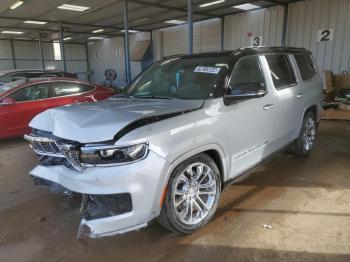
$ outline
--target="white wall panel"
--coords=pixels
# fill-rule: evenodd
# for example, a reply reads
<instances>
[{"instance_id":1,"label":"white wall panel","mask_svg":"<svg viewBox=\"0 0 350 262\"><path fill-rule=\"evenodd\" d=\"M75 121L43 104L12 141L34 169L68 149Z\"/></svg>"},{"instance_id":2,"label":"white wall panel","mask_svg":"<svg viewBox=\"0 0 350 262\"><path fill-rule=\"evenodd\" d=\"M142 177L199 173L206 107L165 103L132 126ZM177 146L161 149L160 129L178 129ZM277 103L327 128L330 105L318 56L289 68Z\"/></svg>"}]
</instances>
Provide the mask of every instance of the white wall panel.
<instances>
[{"instance_id":1,"label":"white wall panel","mask_svg":"<svg viewBox=\"0 0 350 262\"><path fill-rule=\"evenodd\" d=\"M41 69L42 66L40 54L39 43L32 41L19 41L14 40L13 42L16 61L16 69ZM65 46L65 50L67 67L67 71L76 73L79 72L87 72L86 50L84 44L71 44L67 43ZM0 40L0 70L10 69L14 69L11 52L10 40ZM53 42L43 42L43 50L46 69L55 69L64 70L63 62L59 60L55 62L54 57Z\"/></svg>"},{"instance_id":2,"label":"white wall panel","mask_svg":"<svg viewBox=\"0 0 350 262\"><path fill-rule=\"evenodd\" d=\"M350 1L346 0L314 0L310 1L300 2L289 5L289 13L287 37L287 44L291 46L304 47L312 51L317 61L318 67L322 70L332 70L336 73L344 71L350 71ZM334 29L334 40L329 42L317 42L317 32L322 29Z\"/></svg>"},{"instance_id":3,"label":"white wall panel","mask_svg":"<svg viewBox=\"0 0 350 262\"><path fill-rule=\"evenodd\" d=\"M251 45L251 38L247 35L250 33L255 36L261 36L263 39L263 45L268 46L280 46L282 40L283 14L284 10L282 6L277 6L275 7L247 12L234 15L226 16L224 22L224 50L232 50Z\"/></svg>"},{"instance_id":4,"label":"white wall panel","mask_svg":"<svg viewBox=\"0 0 350 262\"><path fill-rule=\"evenodd\" d=\"M0 40L0 59L12 59L11 52L11 48L10 41L8 40Z\"/></svg>"},{"instance_id":5,"label":"white wall panel","mask_svg":"<svg viewBox=\"0 0 350 262\"><path fill-rule=\"evenodd\" d=\"M220 50L220 19L213 19L194 23L193 44L193 49L194 53L214 51ZM163 50L164 56L167 56L177 54L186 54L188 50L188 28L187 24L183 25L162 29L163 33L162 39L163 41Z\"/></svg>"},{"instance_id":6,"label":"white wall panel","mask_svg":"<svg viewBox=\"0 0 350 262\"><path fill-rule=\"evenodd\" d=\"M88 46L89 60L89 66L93 73L93 79L91 80L101 83L105 80L104 74L105 70L110 68L117 71L117 77L120 81L120 79L125 80L125 72L124 49L124 37L117 37L115 38L111 38L100 41L91 42ZM119 55L116 55L116 51L118 48L121 51Z\"/></svg>"},{"instance_id":7,"label":"white wall panel","mask_svg":"<svg viewBox=\"0 0 350 262\"><path fill-rule=\"evenodd\" d=\"M39 44L38 42L24 41L13 41L15 57L17 59L40 59L40 55Z\"/></svg>"}]
</instances>

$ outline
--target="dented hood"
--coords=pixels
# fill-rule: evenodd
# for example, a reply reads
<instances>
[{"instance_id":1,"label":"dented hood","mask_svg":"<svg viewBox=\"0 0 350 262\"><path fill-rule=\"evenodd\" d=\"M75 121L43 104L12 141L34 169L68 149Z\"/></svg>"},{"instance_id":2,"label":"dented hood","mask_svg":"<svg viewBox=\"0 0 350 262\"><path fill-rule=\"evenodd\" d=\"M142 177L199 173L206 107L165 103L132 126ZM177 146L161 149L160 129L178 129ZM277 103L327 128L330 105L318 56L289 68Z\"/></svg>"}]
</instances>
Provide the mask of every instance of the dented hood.
<instances>
[{"instance_id":1,"label":"dented hood","mask_svg":"<svg viewBox=\"0 0 350 262\"><path fill-rule=\"evenodd\" d=\"M175 113L179 113L200 108L204 102L203 100L188 100L166 99L151 99L129 98L111 98L104 101L93 103L84 103L50 109L36 116L29 125L30 127L41 130L51 132L58 137L83 143L91 143L112 140L117 133L129 124L146 117L150 117Z\"/></svg>"}]
</instances>

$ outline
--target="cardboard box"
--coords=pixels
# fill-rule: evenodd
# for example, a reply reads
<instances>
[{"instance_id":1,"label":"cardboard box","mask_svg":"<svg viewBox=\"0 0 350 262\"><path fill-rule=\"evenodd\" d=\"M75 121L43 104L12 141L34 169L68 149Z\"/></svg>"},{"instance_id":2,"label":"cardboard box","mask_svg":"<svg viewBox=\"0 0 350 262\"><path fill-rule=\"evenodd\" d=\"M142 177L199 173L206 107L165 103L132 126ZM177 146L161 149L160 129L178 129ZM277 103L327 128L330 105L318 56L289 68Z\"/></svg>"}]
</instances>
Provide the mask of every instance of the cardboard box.
<instances>
[{"instance_id":1,"label":"cardboard box","mask_svg":"<svg viewBox=\"0 0 350 262\"><path fill-rule=\"evenodd\" d=\"M349 111L345 111L336 109L330 109L326 110L323 110L322 113L321 118L324 120L350 120L350 113Z\"/></svg>"},{"instance_id":2,"label":"cardboard box","mask_svg":"<svg viewBox=\"0 0 350 262\"><path fill-rule=\"evenodd\" d=\"M334 80L335 90L348 89L350 89L350 74L336 74L338 75L334 75Z\"/></svg>"},{"instance_id":3,"label":"cardboard box","mask_svg":"<svg viewBox=\"0 0 350 262\"><path fill-rule=\"evenodd\" d=\"M324 87L325 93L331 93L335 90L334 83L334 79L332 71L324 71L323 75L324 79Z\"/></svg>"}]
</instances>

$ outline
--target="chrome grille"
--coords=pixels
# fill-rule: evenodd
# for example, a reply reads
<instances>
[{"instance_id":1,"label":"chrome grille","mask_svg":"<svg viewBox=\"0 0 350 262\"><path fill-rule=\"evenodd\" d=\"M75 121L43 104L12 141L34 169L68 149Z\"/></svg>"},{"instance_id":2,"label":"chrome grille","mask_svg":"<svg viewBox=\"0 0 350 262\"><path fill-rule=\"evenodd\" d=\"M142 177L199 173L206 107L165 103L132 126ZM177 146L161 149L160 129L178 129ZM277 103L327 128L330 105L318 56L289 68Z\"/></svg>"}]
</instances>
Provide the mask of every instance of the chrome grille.
<instances>
[{"instance_id":1,"label":"chrome grille","mask_svg":"<svg viewBox=\"0 0 350 262\"><path fill-rule=\"evenodd\" d=\"M29 135L25 135L24 138L31 142L31 148L38 154L43 156L47 156L65 158L71 165L75 169L82 172L82 168L80 160L80 151L76 150L75 146L68 144L58 143L54 140L49 138Z\"/></svg>"},{"instance_id":2,"label":"chrome grille","mask_svg":"<svg viewBox=\"0 0 350 262\"><path fill-rule=\"evenodd\" d=\"M53 141L33 141L32 140L31 145L34 151L38 152L36 153L55 154L61 154L59 146Z\"/></svg>"}]
</instances>

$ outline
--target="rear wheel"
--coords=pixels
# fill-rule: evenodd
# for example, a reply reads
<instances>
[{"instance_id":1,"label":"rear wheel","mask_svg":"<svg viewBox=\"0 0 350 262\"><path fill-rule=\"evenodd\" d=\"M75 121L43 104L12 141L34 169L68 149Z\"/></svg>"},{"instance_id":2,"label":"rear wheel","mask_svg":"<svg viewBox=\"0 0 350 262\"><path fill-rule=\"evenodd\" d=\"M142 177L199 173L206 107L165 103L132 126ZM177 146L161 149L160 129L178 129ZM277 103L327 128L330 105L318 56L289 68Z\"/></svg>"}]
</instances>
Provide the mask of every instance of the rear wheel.
<instances>
[{"instance_id":1,"label":"rear wheel","mask_svg":"<svg viewBox=\"0 0 350 262\"><path fill-rule=\"evenodd\" d=\"M293 147L294 152L298 155L300 156L304 156L309 154L312 150L314 146L315 142L316 134L316 129L317 127L316 120L314 112L310 111L305 114L299 136Z\"/></svg>"},{"instance_id":2,"label":"rear wheel","mask_svg":"<svg viewBox=\"0 0 350 262\"><path fill-rule=\"evenodd\" d=\"M174 232L186 234L194 232L206 224L213 216L217 208L221 191L221 181L219 171L213 159L205 154L199 154L185 161L177 167L176 167L171 176L167 187L166 194L158 221L165 228Z\"/></svg>"}]
</instances>

